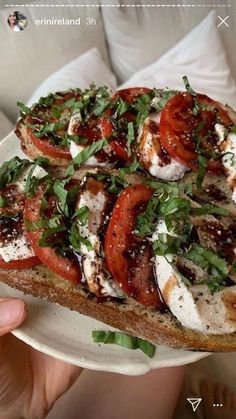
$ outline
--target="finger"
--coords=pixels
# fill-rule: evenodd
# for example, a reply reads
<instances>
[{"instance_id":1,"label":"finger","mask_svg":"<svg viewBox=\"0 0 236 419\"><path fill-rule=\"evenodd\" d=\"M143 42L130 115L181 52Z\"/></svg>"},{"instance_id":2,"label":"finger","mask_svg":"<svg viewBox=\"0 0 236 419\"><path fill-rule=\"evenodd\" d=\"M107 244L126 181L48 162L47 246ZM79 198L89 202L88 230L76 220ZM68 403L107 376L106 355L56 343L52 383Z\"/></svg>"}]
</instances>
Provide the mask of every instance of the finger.
<instances>
[{"instance_id":1,"label":"finger","mask_svg":"<svg viewBox=\"0 0 236 419\"><path fill-rule=\"evenodd\" d=\"M5 299L0 298L0 336L1 336L13 330L21 324L24 320L26 316L26 306L24 301L23 300L8 298L3 298Z\"/></svg>"}]
</instances>

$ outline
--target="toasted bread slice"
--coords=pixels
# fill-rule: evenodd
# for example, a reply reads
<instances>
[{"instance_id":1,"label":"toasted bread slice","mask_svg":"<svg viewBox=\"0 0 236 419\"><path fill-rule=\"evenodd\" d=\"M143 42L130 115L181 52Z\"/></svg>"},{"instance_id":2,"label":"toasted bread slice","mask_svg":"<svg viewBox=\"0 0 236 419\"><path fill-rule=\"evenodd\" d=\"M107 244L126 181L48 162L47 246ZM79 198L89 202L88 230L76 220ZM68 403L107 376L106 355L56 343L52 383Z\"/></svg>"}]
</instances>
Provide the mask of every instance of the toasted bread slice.
<instances>
[{"instance_id":1,"label":"toasted bread slice","mask_svg":"<svg viewBox=\"0 0 236 419\"><path fill-rule=\"evenodd\" d=\"M42 151L39 150L32 142L29 135L28 134L27 129L25 123L25 117L22 117L17 124L15 132L21 142L21 148L24 153L31 159L35 159L42 156ZM52 165L57 166L68 166L69 161L65 159L55 158L51 156L44 154L44 157L47 157L50 161Z\"/></svg>"},{"instance_id":2,"label":"toasted bread slice","mask_svg":"<svg viewBox=\"0 0 236 419\"><path fill-rule=\"evenodd\" d=\"M100 302L87 291L80 286L76 286L56 275L44 266L40 266L30 269L20 270L0 270L0 280L5 283L23 292L34 296L43 298L84 314L133 335L146 339L155 344L169 346L175 348L199 350L212 352L219 351L223 352L232 351L236 351L236 333L223 335L208 335L185 328L177 321L171 313L163 313L150 308L146 308L130 298L128 298L122 302L112 301L108 301Z\"/></svg>"}]
</instances>

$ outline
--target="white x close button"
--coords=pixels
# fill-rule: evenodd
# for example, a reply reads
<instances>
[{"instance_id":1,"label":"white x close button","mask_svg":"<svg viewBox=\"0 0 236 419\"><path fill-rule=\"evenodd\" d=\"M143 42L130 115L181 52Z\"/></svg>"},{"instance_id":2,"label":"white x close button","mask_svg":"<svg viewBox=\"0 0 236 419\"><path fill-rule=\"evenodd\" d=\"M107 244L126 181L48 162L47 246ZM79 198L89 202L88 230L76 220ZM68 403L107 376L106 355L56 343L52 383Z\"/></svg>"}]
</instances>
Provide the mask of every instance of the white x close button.
<instances>
[{"instance_id":1,"label":"white x close button","mask_svg":"<svg viewBox=\"0 0 236 419\"><path fill-rule=\"evenodd\" d=\"M218 27L219 27L224 24L226 27L229 27L229 23L227 21L229 18L229 16L227 16L224 18L223 18L220 16L218 16L218 18L220 21L218 25Z\"/></svg>"}]
</instances>

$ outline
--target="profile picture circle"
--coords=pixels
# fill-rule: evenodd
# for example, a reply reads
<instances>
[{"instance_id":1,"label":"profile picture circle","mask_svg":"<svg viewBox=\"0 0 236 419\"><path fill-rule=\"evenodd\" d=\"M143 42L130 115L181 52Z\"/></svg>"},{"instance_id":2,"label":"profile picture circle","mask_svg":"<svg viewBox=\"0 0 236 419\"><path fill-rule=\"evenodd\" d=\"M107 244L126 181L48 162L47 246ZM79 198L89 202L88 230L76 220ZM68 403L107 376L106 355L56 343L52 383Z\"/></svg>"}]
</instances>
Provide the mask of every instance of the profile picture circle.
<instances>
[{"instance_id":1,"label":"profile picture circle","mask_svg":"<svg viewBox=\"0 0 236 419\"><path fill-rule=\"evenodd\" d=\"M18 11L15 11L9 14L7 21L12 31L16 32L20 32L24 30L27 27L28 23L28 18Z\"/></svg>"}]
</instances>

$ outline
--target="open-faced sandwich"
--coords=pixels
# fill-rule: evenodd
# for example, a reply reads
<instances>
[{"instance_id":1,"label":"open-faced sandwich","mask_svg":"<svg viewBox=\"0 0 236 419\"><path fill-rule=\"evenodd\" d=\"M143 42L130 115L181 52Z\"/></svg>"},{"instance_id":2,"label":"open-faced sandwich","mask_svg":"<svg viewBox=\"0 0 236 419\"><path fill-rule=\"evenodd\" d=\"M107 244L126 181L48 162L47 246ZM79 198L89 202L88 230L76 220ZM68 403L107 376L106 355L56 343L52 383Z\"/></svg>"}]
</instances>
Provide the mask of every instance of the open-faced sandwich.
<instances>
[{"instance_id":1,"label":"open-faced sandwich","mask_svg":"<svg viewBox=\"0 0 236 419\"><path fill-rule=\"evenodd\" d=\"M236 118L232 109L194 91L185 77L186 91L182 92L137 87L118 91L114 95L105 87L98 88L94 86L82 92L78 89L48 95L30 108L20 104L21 114L16 130L24 151L33 161L16 158L4 163L0 171L0 280L23 291L58 303L104 322L130 334L149 341L174 347L213 351L225 351L236 350L236 265L235 260L236 238Z\"/></svg>"}]
</instances>

